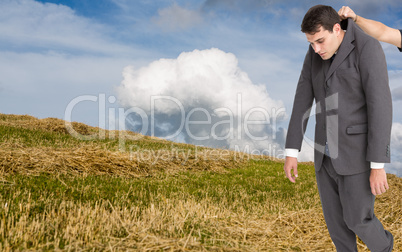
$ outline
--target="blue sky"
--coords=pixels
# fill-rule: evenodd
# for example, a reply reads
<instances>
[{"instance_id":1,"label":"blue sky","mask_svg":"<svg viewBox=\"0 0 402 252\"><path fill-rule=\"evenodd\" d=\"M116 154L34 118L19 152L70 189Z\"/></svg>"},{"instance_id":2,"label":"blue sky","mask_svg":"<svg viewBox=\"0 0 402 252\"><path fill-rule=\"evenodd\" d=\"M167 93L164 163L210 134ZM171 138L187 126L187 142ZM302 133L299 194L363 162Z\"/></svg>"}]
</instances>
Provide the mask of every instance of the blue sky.
<instances>
[{"instance_id":1,"label":"blue sky","mask_svg":"<svg viewBox=\"0 0 402 252\"><path fill-rule=\"evenodd\" d=\"M337 1L221 0L178 1L158 0L151 1L139 0L67 0L61 1L1 0L0 8L0 113L15 114L27 114L41 118L51 117L64 118L67 105L75 98L84 95L99 97L103 93L106 97L117 96L116 88L123 82L123 69L128 66L139 69L161 59L176 59L181 53L214 48L235 55L239 67L255 85L263 85L271 98L283 104L288 116L279 122L280 127L286 128L291 109L294 93L304 56L308 47L305 37L300 31L300 23L306 11L312 6L320 3L333 6L336 11L346 4L362 16L380 21L395 28L402 28L402 7L398 0ZM388 63L391 90L394 98L394 121L396 125L393 135L395 153L402 151L402 132L396 130L402 122L402 111L396 109L402 105L402 56L395 47L383 44ZM98 114L99 104L85 100L75 107L72 120L97 126L99 121ZM402 156L395 156L397 166L402 168ZM114 103L106 102L106 107L119 107L119 101Z\"/></svg>"}]
</instances>

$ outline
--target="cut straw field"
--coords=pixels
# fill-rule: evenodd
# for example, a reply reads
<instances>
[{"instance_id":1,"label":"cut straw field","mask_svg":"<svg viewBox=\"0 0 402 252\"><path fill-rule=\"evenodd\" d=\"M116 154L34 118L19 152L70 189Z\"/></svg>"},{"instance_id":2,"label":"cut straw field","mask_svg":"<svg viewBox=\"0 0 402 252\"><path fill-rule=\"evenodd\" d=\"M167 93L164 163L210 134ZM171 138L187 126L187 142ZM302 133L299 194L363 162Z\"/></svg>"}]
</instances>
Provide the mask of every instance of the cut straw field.
<instances>
[{"instance_id":1,"label":"cut straw field","mask_svg":"<svg viewBox=\"0 0 402 252\"><path fill-rule=\"evenodd\" d=\"M314 166L310 163L299 164L299 181L295 184L290 183L283 174L283 161L264 156L254 156L226 150L211 149L176 143L128 132L106 131L79 123L72 123L71 127L86 139L72 136L63 120L50 118L40 120L33 117L0 114L0 251L48 250L77 251L292 251L335 251L324 222L315 181ZM388 174L391 189L376 199L376 215L395 236L395 251L402 251L402 179ZM359 251L368 251L363 242L359 241Z\"/></svg>"}]
</instances>

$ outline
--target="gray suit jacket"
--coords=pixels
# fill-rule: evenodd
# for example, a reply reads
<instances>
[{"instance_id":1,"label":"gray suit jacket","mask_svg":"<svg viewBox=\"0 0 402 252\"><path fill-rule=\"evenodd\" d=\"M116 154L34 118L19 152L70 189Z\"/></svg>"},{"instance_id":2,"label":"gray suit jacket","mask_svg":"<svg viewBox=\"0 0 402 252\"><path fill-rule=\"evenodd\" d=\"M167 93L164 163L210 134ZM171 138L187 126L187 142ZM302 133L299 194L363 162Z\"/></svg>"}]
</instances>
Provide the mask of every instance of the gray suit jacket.
<instances>
[{"instance_id":1,"label":"gray suit jacket","mask_svg":"<svg viewBox=\"0 0 402 252\"><path fill-rule=\"evenodd\" d=\"M364 33L350 18L342 22L342 28L347 31L332 64L329 59L325 61L310 47L306 55L295 95L293 109L287 133L286 147L300 150L310 111L314 100L316 104L315 153L314 161L316 170L321 169L326 141L328 143L329 153L336 172L341 175L351 175L360 173L370 169L370 162L390 163L390 138L392 122L392 103L388 80L388 75L385 57L380 42Z\"/></svg>"}]
</instances>

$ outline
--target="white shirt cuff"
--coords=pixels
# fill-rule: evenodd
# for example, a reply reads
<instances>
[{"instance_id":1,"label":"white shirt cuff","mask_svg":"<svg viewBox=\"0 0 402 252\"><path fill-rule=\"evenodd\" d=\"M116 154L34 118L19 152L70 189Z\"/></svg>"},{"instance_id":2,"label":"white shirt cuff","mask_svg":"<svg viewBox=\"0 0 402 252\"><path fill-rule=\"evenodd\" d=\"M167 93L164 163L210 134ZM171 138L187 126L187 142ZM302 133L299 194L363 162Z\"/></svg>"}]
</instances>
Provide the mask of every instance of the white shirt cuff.
<instances>
[{"instance_id":1,"label":"white shirt cuff","mask_svg":"<svg viewBox=\"0 0 402 252\"><path fill-rule=\"evenodd\" d=\"M370 165L371 169L383 169L385 164L383 163L370 162Z\"/></svg>"},{"instance_id":2,"label":"white shirt cuff","mask_svg":"<svg viewBox=\"0 0 402 252\"><path fill-rule=\"evenodd\" d=\"M298 149L285 149L285 152L286 156L291 157L298 158L298 151L299 153Z\"/></svg>"}]
</instances>

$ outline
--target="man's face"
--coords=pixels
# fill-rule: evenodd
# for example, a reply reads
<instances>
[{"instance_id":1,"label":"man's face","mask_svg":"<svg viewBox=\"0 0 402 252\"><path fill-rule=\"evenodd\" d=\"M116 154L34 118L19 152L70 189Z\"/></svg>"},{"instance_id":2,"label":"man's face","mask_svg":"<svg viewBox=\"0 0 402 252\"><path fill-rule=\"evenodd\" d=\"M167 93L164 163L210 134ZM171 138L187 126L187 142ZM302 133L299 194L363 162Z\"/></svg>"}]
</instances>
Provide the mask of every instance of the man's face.
<instances>
[{"instance_id":1,"label":"man's face","mask_svg":"<svg viewBox=\"0 0 402 252\"><path fill-rule=\"evenodd\" d=\"M334 26L334 30L335 31L331 32L320 27L319 31L314 34L310 34L306 33L306 37L308 42L309 42L316 53L320 55L323 60L327 60L331 58L335 53L338 50L340 43L338 39L338 31L336 25Z\"/></svg>"}]
</instances>

